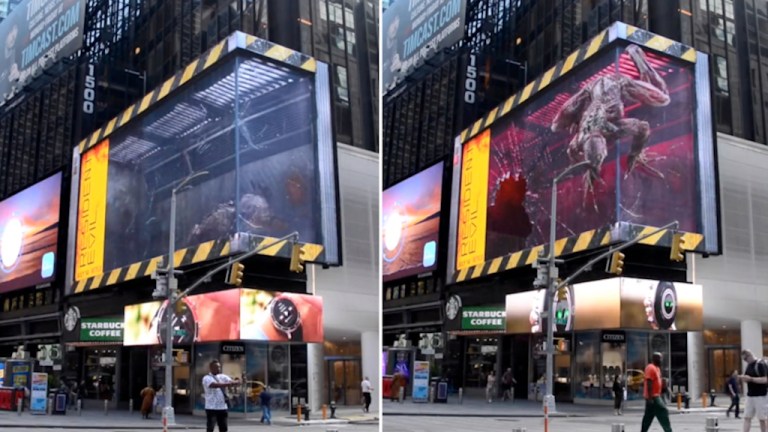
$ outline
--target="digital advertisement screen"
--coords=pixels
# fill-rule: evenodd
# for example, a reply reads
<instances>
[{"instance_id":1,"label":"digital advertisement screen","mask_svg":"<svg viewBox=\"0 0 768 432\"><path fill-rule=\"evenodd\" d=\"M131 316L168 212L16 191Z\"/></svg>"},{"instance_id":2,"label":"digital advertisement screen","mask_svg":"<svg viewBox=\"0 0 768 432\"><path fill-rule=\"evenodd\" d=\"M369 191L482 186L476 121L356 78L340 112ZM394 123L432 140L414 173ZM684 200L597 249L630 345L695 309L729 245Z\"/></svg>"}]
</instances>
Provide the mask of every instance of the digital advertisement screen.
<instances>
[{"instance_id":1,"label":"digital advertisement screen","mask_svg":"<svg viewBox=\"0 0 768 432\"><path fill-rule=\"evenodd\" d=\"M248 289L242 289L240 300L240 337L244 340L287 341L318 343L322 343L324 339L323 322L323 297L303 294L274 292Z\"/></svg>"},{"instance_id":2,"label":"digital advertisement screen","mask_svg":"<svg viewBox=\"0 0 768 432\"><path fill-rule=\"evenodd\" d=\"M519 251L548 243L552 179L574 164L586 163L561 180L557 188L556 238L566 238L618 222L650 226L662 226L674 220L680 221L679 229L688 232L703 232L701 227L694 131L696 126L694 64L651 51L634 44L615 45L597 54L514 110L467 143L462 150L461 193L456 257L458 270ZM484 142L490 142L486 152ZM484 186L478 185L485 178Z\"/></svg>"},{"instance_id":3,"label":"digital advertisement screen","mask_svg":"<svg viewBox=\"0 0 768 432\"><path fill-rule=\"evenodd\" d=\"M675 282L628 278L613 278L577 284L568 287L564 298L555 298L555 331L611 329L675 330L682 331L700 331L703 327L702 287L698 285ZM506 301L506 333L538 333L545 330L541 316L544 303L543 299L544 289L507 295Z\"/></svg>"},{"instance_id":4,"label":"digital advertisement screen","mask_svg":"<svg viewBox=\"0 0 768 432\"><path fill-rule=\"evenodd\" d=\"M323 343L323 306L322 297L300 294L273 292L249 289L232 289L184 297L182 306L176 309L172 321L175 344L189 344L195 342L207 342L241 340L294 341ZM165 302L156 301L125 306L124 345L155 345L164 343L166 331Z\"/></svg>"},{"instance_id":5,"label":"digital advertisement screen","mask_svg":"<svg viewBox=\"0 0 768 432\"><path fill-rule=\"evenodd\" d=\"M437 266L438 242L440 224L443 170L443 163L440 163L384 191L382 195L382 275L385 282L434 270Z\"/></svg>"},{"instance_id":6,"label":"digital advertisement screen","mask_svg":"<svg viewBox=\"0 0 768 432\"><path fill-rule=\"evenodd\" d=\"M58 173L0 202L0 294L14 290L53 281L56 275L57 247L59 224L62 174Z\"/></svg>"}]
</instances>

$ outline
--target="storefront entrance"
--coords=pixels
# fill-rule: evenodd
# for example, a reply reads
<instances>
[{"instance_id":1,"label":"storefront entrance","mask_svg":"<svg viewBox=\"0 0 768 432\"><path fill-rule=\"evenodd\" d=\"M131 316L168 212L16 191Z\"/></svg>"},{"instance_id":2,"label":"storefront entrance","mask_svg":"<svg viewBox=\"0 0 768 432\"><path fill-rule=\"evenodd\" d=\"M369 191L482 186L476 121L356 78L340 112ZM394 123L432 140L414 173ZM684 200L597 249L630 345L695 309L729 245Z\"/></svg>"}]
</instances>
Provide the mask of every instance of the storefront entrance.
<instances>
[{"instance_id":1,"label":"storefront entrance","mask_svg":"<svg viewBox=\"0 0 768 432\"><path fill-rule=\"evenodd\" d=\"M734 370L738 370L741 374L742 364L740 357L740 349L737 347L710 347L708 350L708 368L709 374L708 381L709 389L713 389L717 392L724 392L726 380Z\"/></svg>"},{"instance_id":2,"label":"storefront entrance","mask_svg":"<svg viewBox=\"0 0 768 432\"><path fill-rule=\"evenodd\" d=\"M362 394L360 384L362 380L361 363L360 358L354 357L335 357L333 358L327 358L327 371L329 379L329 401L335 401L337 405L359 405L361 400Z\"/></svg>"}]
</instances>

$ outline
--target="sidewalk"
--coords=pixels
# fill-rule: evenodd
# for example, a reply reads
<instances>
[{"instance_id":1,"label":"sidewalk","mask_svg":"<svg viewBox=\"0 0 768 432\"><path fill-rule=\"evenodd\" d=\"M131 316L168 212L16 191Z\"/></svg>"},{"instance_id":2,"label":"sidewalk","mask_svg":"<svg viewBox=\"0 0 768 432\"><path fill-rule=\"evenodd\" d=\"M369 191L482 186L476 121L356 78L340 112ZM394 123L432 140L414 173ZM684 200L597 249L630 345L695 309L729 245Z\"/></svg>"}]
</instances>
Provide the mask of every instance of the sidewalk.
<instances>
[{"instance_id":1,"label":"sidewalk","mask_svg":"<svg viewBox=\"0 0 768 432\"><path fill-rule=\"evenodd\" d=\"M446 403L417 403L407 400L401 403L384 400L382 410L384 416L435 416L458 417L544 417L541 401L519 400L513 402L496 400L492 404L481 398L466 398L459 404L457 395L451 395ZM602 416L613 413L613 405L588 405L563 402L557 402L557 413L550 413L550 417L583 417ZM702 408L701 400L691 401L690 408L678 411L676 403L667 404L670 414L680 414L702 412L712 413L725 412L728 405L722 405L726 399L730 403L730 399L717 397L715 407ZM644 409L643 401L634 401L625 407L623 411L642 413Z\"/></svg>"},{"instance_id":2,"label":"sidewalk","mask_svg":"<svg viewBox=\"0 0 768 432\"><path fill-rule=\"evenodd\" d=\"M6 427L27 428L98 429L123 430L158 430L161 426L161 419L159 415L155 415L149 420L142 419L140 412L129 413L128 411L114 410L105 415L103 411L93 410L83 410L79 416L76 411L68 411L66 416L54 415L32 414L24 411L20 417L17 412L0 411L0 430ZM288 416L286 412L273 412L273 424L281 426L337 424L376 422L379 418L378 413L363 413L359 407L341 407L336 410L336 419L323 420L318 416L313 414L310 421L298 422L296 416ZM168 428L176 430L205 430L206 416L176 415L176 425ZM229 417L229 426L253 426L260 425L260 413L251 413L248 418Z\"/></svg>"}]
</instances>

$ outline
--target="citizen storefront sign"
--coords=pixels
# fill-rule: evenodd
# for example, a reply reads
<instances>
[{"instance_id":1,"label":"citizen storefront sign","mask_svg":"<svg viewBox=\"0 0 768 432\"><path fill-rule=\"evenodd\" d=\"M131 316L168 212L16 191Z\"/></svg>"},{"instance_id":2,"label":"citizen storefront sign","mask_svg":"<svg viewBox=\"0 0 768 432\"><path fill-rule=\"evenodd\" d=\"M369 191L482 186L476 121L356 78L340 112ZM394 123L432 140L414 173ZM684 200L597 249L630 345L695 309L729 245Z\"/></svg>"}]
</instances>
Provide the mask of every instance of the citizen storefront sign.
<instances>
[{"instance_id":1,"label":"citizen storefront sign","mask_svg":"<svg viewBox=\"0 0 768 432\"><path fill-rule=\"evenodd\" d=\"M624 332L602 332L602 341L609 343L625 343L626 337Z\"/></svg>"},{"instance_id":2,"label":"citizen storefront sign","mask_svg":"<svg viewBox=\"0 0 768 432\"><path fill-rule=\"evenodd\" d=\"M496 306L492 307L464 307L462 311L462 330L504 330L506 323L506 313L503 306Z\"/></svg>"},{"instance_id":3,"label":"citizen storefront sign","mask_svg":"<svg viewBox=\"0 0 768 432\"><path fill-rule=\"evenodd\" d=\"M87 342L123 342L123 327L124 323L122 318L82 318L80 325L80 341Z\"/></svg>"},{"instance_id":4,"label":"citizen storefront sign","mask_svg":"<svg viewBox=\"0 0 768 432\"><path fill-rule=\"evenodd\" d=\"M223 343L220 350L221 354L239 355L245 354L245 345L241 343Z\"/></svg>"}]
</instances>

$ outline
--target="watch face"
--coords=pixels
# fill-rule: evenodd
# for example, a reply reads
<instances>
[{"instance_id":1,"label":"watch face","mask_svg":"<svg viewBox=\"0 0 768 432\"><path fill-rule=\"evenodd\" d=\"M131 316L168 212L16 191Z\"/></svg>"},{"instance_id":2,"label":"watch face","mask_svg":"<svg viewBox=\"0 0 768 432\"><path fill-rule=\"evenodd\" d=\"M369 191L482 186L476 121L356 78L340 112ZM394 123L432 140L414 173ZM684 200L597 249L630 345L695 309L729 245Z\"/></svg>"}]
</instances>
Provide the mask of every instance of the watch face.
<instances>
[{"instance_id":1,"label":"watch face","mask_svg":"<svg viewBox=\"0 0 768 432\"><path fill-rule=\"evenodd\" d=\"M181 300L180 313L174 313L172 319L173 333L173 343L182 345L191 344L195 341L197 334L197 324L192 311L188 306L185 300ZM165 344L166 338L167 326L166 308L168 304L167 302L158 310L159 318L158 335L161 344Z\"/></svg>"},{"instance_id":2,"label":"watch face","mask_svg":"<svg viewBox=\"0 0 768 432\"><path fill-rule=\"evenodd\" d=\"M271 315L273 322L278 329L287 332L294 331L300 323L300 316L294 303L289 298L277 298L273 300L271 307Z\"/></svg>"},{"instance_id":3,"label":"watch face","mask_svg":"<svg viewBox=\"0 0 768 432\"><path fill-rule=\"evenodd\" d=\"M660 329L670 329L674 323L676 315L677 300L675 288L673 282L660 282L656 290L654 305L654 311L655 319Z\"/></svg>"}]
</instances>

